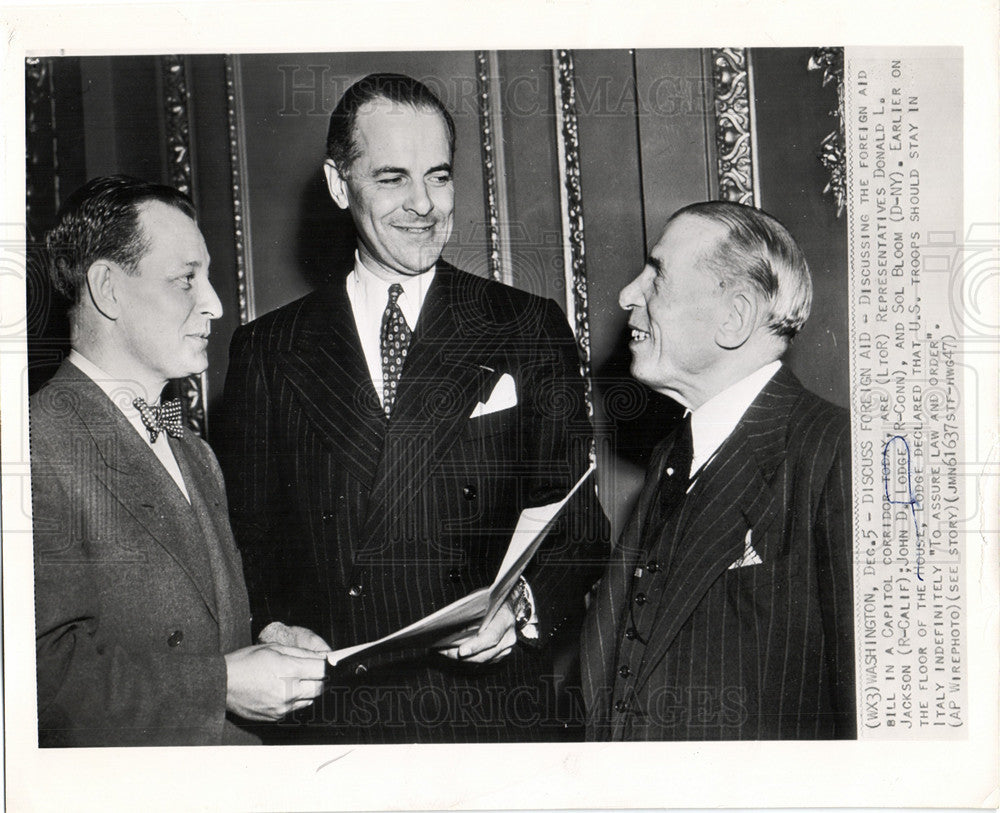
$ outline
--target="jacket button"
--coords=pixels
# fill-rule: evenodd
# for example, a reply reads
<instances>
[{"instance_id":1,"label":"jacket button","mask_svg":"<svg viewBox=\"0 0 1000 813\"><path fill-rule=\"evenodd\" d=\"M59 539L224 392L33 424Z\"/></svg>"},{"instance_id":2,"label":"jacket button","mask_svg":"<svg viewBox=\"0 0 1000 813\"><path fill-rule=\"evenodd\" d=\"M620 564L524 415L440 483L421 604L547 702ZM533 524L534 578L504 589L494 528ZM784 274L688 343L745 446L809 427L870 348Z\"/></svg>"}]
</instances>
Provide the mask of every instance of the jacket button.
<instances>
[{"instance_id":1,"label":"jacket button","mask_svg":"<svg viewBox=\"0 0 1000 813\"><path fill-rule=\"evenodd\" d=\"M356 584L351 586L348 590L348 595L353 598L360 597L363 593L363 586L360 584Z\"/></svg>"},{"instance_id":2,"label":"jacket button","mask_svg":"<svg viewBox=\"0 0 1000 813\"><path fill-rule=\"evenodd\" d=\"M183 640L183 632L180 630L176 630L171 633L168 637L167 642L168 646L174 648L180 645Z\"/></svg>"},{"instance_id":3,"label":"jacket button","mask_svg":"<svg viewBox=\"0 0 1000 813\"><path fill-rule=\"evenodd\" d=\"M327 523L331 522L336 518L336 514L332 511L328 512L323 512L322 517L323 522Z\"/></svg>"},{"instance_id":4,"label":"jacket button","mask_svg":"<svg viewBox=\"0 0 1000 813\"><path fill-rule=\"evenodd\" d=\"M622 678L627 678L631 676L632 672L630 668L626 665L622 665L619 670L619 673Z\"/></svg>"},{"instance_id":5,"label":"jacket button","mask_svg":"<svg viewBox=\"0 0 1000 813\"><path fill-rule=\"evenodd\" d=\"M637 605L641 606L645 604L647 599L645 593L640 592L635 595L634 601Z\"/></svg>"},{"instance_id":6,"label":"jacket button","mask_svg":"<svg viewBox=\"0 0 1000 813\"><path fill-rule=\"evenodd\" d=\"M463 487L462 492L464 498L469 501L475 500L477 497L477 488L473 485L470 484Z\"/></svg>"},{"instance_id":7,"label":"jacket button","mask_svg":"<svg viewBox=\"0 0 1000 813\"><path fill-rule=\"evenodd\" d=\"M616 701L614 705L614 710L620 714L625 712L628 706L622 701Z\"/></svg>"},{"instance_id":8,"label":"jacket button","mask_svg":"<svg viewBox=\"0 0 1000 813\"><path fill-rule=\"evenodd\" d=\"M354 669L354 674L359 676L367 673L367 667L363 664L357 664Z\"/></svg>"},{"instance_id":9,"label":"jacket button","mask_svg":"<svg viewBox=\"0 0 1000 813\"><path fill-rule=\"evenodd\" d=\"M647 568L650 573L657 573L661 571L661 567L656 559L652 559L647 565Z\"/></svg>"},{"instance_id":10,"label":"jacket button","mask_svg":"<svg viewBox=\"0 0 1000 813\"><path fill-rule=\"evenodd\" d=\"M638 634L635 627L629 627L625 633L625 637L629 640L635 640Z\"/></svg>"},{"instance_id":11,"label":"jacket button","mask_svg":"<svg viewBox=\"0 0 1000 813\"><path fill-rule=\"evenodd\" d=\"M459 568L451 568L448 573L448 577L451 581L456 582L460 581L462 577L461 572Z\"/></svg>"}]
</instances>

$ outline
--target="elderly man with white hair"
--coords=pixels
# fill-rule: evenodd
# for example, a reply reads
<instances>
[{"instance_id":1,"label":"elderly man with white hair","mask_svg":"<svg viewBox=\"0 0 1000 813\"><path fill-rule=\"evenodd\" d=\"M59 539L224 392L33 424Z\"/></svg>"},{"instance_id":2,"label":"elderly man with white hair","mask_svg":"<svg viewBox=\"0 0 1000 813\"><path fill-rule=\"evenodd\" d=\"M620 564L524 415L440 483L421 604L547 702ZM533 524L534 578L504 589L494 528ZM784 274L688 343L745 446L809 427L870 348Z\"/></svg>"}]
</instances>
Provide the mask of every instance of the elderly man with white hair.
<instances>
[{"instance_id":1,"label":"elderly man with white hair","mask_svg":"<svg viewBox=\"0 0 1000 813\"><path fill-rule=\"evenodd\" d=\"M687 407L684 418L656 449L640 497L592 602L582 635L582 673L589 739L634 740L790 739L853 738L856 734L855 712L849 419L846 412L806 390L780 359L811 311L812 285L804 256L787 230L772 217L750 207L724 202L691 204L673 215L638 276L621 291L620 305L629 312L631 371L636 379Z\"/></svg>"}]
</instances>

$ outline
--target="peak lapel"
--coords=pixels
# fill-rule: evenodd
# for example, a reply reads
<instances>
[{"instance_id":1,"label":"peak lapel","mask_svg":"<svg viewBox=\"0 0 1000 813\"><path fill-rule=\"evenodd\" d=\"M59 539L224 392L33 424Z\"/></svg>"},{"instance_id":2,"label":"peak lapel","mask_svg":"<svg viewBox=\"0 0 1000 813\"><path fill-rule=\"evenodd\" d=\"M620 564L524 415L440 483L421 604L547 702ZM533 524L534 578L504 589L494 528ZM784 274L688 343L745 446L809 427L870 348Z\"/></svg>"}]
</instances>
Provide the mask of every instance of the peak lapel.
<instances>
[{"instance_id":1,"label":"peak lapel","mask_svg":"<svg viewBox=\"0 0 1000 813\"><path fill-rule=\"evenodd\" d=\"M387 536L393 522L415 496L435 465L460 438L463 425L495 375L487 365L489 354L496 344L495 339L485 342L473 327L463 324L457 301L461 296L459 273L446 264L440 263L424 303L404 366L392 415L387 430L372 488L369 505L379 507L369 512L365 529L363 548L380 547L388 543Z\"/></svg>"},{"instance_id":2,"label":"peak lapel","mask_svg":"<svg viewBox=\"0 0 1000 813\"><path fill-rule=\"evenodd\" d=\"M712 585L743 552L746 530L758 527L781 504L781 496L772 489L773 475L783 459L789 418L802 389L793 375L783 366L760 393L699 478L684 505L680 531L650 635L651 643L637 680L637 686L642 686L665 655L677 634Z\"/></svg>"},{"instance_id":3,"label":"peak lapel","mask_svg":"<svg viewBox=\"0 0 1000 813\"><path fill-rule=\"evenodd\" d=\"M362 350L344 281L338 280L330 285L309 307L303 316L303 324L292 347L279 353L281 371L287 379L312 427L345 468L368 487L373 482L381 451L385 422Z\"/></svg>"}]
</instances>

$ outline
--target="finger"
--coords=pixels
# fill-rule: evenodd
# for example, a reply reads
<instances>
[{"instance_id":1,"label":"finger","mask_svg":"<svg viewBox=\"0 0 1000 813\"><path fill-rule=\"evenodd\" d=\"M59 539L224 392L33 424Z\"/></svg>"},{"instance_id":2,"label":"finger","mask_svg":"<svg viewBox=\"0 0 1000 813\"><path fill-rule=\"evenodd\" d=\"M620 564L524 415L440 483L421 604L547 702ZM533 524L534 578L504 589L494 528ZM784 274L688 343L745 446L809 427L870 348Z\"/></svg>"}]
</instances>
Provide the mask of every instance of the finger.
<instances>
[{"instance_id":1,"label":"finger","mask_svg":"<svg viewBox=\"0 0 1000 813\"><path fill-rule=\"evenodd\" d=\"M315 660L325 660L330 651L316 651L316 650L283 644L272 644L267 645L269 649L279 653L284 656L300 659Z\"/></svg>"},{"instance_id":2,"label":"finger","mask_svg":"<svg viewBox=\"0 0 1000 813\"><path fill-rule=\"evenodd\" d=\"M489 663L494 663L499 661L507 657L512 651L513 647L509 646L501 650L496 654L490 658Z\"/></svg>"},{"instance_id":3,"label":"finger","mask_svg":"<svg viewBox=\"0 0 1000 813\"><path fill-rule=\"evenodd\" d=\"M298 680L298 688L297 699L315 698L323 692L325 688L325 682L320 680Z\"/></svg>"},{"instance_id":4,"label":"finger","mask_svg":"<svg viewBox=\"0 0 1000 813\"><path fill-rule=\"evenodd\" d=\"M290 708L288 713L291 713L307 708L313 704L314 700L310 698L308 699L300 700L295 702Z\"/></svg>"},{"instance_id":5,"label":"finger","mask_svg":"<svg viewBox=\"0 0 1000 813\"><path fill-rule=\"evenodd\" d=\"M451 647L446 649L438 650L438 653L448 658L453 659L458 659L458 647Z\"/></svg>"}]
</instances>

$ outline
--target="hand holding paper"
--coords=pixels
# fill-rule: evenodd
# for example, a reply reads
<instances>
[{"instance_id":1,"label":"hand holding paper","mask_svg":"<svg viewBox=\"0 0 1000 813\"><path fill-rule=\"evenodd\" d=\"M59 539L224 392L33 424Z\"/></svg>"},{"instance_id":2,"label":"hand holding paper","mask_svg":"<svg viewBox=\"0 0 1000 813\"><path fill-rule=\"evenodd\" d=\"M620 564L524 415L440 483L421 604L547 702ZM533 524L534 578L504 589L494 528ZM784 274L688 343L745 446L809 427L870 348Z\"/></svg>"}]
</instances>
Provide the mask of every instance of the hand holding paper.
<instances>
[{"instance_id":1,"label":"hand holding paper","mask_svg":"<svg viewBox=\"0 0 1000 813\"><path fill-rule=\"evenodd\" d=\"M538 549L559 513L596 467L592 464L564 498L557 503L525 509L521 514L502 564L492 585L477 590L402 629L380 639L331 652L327 657L332 666L364 654L373 655L379 652L411 646L418 642L444 650L451 657L472 658L484 653L482 662L500 658L507 654L508 628L513 628L513 612L507 600L531 558ZM468 647L466 656L460 655L463 645Z\"/></svg>"},{"instance_id":2,"label":"hand holding paper","mask_svg":"<svg viewBox=\"0 0 1000 813\"><path fill-rule=\"evenodd\" d=\"M494 663L509 655L517 640L515 612L509 600L504 602L490 621L484 626L476 625L470 628L466 634L457 640L449 640L446 648L438 649L439 653L447 657L472 663Z\"/></svg>"}]
</instances>

